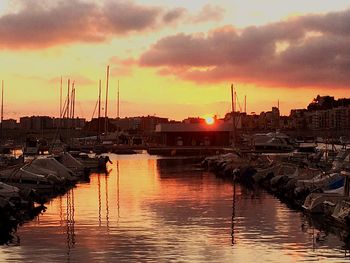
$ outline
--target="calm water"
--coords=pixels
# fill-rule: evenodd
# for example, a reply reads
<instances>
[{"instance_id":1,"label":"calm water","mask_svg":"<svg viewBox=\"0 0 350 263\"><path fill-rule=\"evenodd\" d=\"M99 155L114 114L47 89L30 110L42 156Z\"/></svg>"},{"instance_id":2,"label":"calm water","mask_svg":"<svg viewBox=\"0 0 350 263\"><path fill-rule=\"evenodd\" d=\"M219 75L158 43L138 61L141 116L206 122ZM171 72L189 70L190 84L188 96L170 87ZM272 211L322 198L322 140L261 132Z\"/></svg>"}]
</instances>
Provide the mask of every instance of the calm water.
<instances>
[{"instance_id":1,"label":"calm water","mask_svg":"<svg viewBox=\"0 0 350 263\"><path fill-rule=\"evenodd\" d=\"M314 224L309 223L309 219L298 212L292 210L270 195L262 191L250 191L238 185L234 187L228 182L222 181L209 172L201 171L184 159L161 159L142 154L131 156L123 156L111 155L112 163L109 174L92 174L90 182L79 184L62 197L58 197L48 204L45 212L34 220L25 224L18 229L19 245L0 247L0 262L14 261L27 262L209 262L350 262L340 231L326 231Z\"/></svg>"}]
</instances>

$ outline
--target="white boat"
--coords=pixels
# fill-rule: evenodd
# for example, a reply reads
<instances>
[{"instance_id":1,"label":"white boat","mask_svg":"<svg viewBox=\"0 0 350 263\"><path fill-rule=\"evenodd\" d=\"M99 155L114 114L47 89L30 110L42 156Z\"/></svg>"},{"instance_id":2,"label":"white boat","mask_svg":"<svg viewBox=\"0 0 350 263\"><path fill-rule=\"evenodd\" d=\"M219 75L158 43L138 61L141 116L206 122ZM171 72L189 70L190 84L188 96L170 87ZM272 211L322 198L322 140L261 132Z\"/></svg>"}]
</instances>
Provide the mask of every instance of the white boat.
<instances>
[{"instance_id":1,"label":"white boat","mask_svg":"<svg viewBox=\"0 0 350 263\"><path fill-rule=\"evenodd\" d=\"M282 133L276 132L277 133L258 134L254 135L254 147L255 151L260 152L291 152L295 150L295 146L290 137Z\"/></svg>"},{"instance_id":2,"label":"white boat","mask_svg":"<svg viewBox=\"0 0 350 263\"><path fill-rule=\"evenodd\" d=\"M307 197L304 202L303 206L302 206L304 210L310 213L323 213L325 212L324 207L326 205L328 206L327 210L331 209L328 207L333 207L334 210L336 205L336 204L341 201L345 200L350 202L350 198L347 196L341 195L337 193L312 193L307 196Z\"/></svg>"},{"instance_id":3,"label":"white boat","mask_svg":"<svg viewBox=\"0 0 350 263\"><path fill-rule=\"evenodd\" d=\"M40 174L33 173L29 171L27 171L22 167L14 167L16 168L11 168L0 171L0 181L10 185L15 186L19 188L30 189L34 189L40 191L51 191L55 189L55 183L44 175Z\"/></svg>"},{"instance_id":4,"label":"white boat","mask_svg":"<svg viewBox=\"0 0 350 263\"><path fill-rule=\"evenodd\" d=\"M344 182L344 179L339 172L337 173L321 173L315 176L311 179L303 180L298 180L296 184L297 189L298 188L302 188L311 190L318 189L329 190L338 188L342 186Z\"/></svg>"},{"instance_id":5,"label":"white boat","mask_svg":"<svg viewBox=\"0 0 350 263\"><path fill-rule=\"evenodd\" d=\"M39 156L32 161L30 165L32 165L39 169L42 168L53 171L55 172L57 176L68 181L69 182L74 182L78 180L79 178L75 175L73 171L66 167L55 159L54 157L50 156Z\"/></svg>"},{"instance_id":6,"label":"white boat","mask_svg":"<svg viewBox=\"0 0 350 263\"><path fill-rule=\"evenodd\" d=\"M82 175L84 171L84 165L78 160L69 153L67 152L63 152L58 155L55 156L56 161L57 160L66 167L74 172L74 174L78 175Z\"/></svg>"},{"instance_id":7,"label":"white boat","mask_svg":"<svg viewBox=\"0 0 350 263\"><path fill-rule=\"evenodd\" d=\"M331 216L335 222L341 225L346 226L350 226L350 201L348 200L342 200L342 201L338 203L335 207L333 212Z\"/></svg>"}]
</instances>

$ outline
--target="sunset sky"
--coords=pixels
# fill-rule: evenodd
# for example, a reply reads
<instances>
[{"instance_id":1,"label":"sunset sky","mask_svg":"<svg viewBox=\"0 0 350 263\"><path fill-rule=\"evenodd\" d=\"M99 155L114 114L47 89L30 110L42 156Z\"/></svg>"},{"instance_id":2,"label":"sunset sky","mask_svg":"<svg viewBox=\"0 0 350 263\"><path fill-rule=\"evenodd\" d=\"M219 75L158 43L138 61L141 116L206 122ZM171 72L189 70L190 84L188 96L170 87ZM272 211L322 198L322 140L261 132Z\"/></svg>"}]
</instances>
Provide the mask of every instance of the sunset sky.
<instances>
[{"instance_id":1,"label":"sunset sky","mask_svg":"<svg viewBox=\"0 0 350 263\"><path fill-rule=\"evenodd\" d=\"M155 115L180 120L189 116L225 115L230 109L230 84L234 83L241 106L246 94L248 112L268 111L279 102L282 113L288 115L291 108L305 108L317 94L349 98L350 62L350 5L348 0L329 1L325 0L251 0L247 1L231 0L206 1L202 0L189 1L157 0L120 1L116 0L95 1L91 0L0 0L0 79L5 81L4 118L17 118L24 115L42 115L59 116L59 102L60 77L63 76L65 93L68 77L75 81L77 91L76 114L80 117L91 118L98 95L98 82L100 78L105 86L106 65L111 67L109 117L116 117L116 94L118 79L120 83L121 116Z\"/></svg>"}]
</instances>

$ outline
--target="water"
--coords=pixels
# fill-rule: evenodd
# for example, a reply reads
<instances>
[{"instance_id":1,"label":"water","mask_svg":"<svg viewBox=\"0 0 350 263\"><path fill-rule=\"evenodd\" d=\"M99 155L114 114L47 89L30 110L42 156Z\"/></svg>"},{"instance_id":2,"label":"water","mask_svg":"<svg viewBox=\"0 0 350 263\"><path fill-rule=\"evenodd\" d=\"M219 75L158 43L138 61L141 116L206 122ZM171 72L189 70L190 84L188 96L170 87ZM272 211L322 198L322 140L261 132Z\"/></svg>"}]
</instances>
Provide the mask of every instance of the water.
<instances>
[{"instance_id":1,"label":"water","mask_svg":"<svg viewBox=\"0 0 350 263\"><path fill-rule=\"evenodd\" d=\"M325 230L300 212L292 210L278 200L261 190L251 191L238 185L233 187L231 183L217 178L211 173L199 169L192 165L188 159L161 159L143 154L130 156L111 155L112 163L109 174L92 174L90 183L81 183L61 197L57 197L48 204L45 212L32 221L20 226L17 232L18 244L0 247L0 262L183 262L339 262L350 261L343 240L347 236L336 229Z\"/></svg>"}]
</instances>

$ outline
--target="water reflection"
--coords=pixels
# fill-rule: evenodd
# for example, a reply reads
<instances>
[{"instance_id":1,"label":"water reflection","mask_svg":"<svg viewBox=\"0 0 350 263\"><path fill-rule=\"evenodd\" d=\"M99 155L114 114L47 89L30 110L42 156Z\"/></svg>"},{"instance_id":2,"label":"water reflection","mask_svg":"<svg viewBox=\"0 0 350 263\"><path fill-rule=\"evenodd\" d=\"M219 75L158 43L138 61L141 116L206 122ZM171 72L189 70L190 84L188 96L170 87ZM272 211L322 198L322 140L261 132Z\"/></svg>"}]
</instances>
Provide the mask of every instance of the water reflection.
<instances>
[{"instance_id":1,"label":"water reflection","mask_svg":"<svg viewBox=\"0 0 350 263\"><path fill-rule=\"evenodd\" d=\"M236 183L234 182L232 182L233 195L232 200L232 216L231 221L232 219L231 227L232 231L231 229L232 245L236 244L235 243L235 239L234 234L235 236L235 223L236 217L235 219L236 199Z\"/></svg>"},{"instance_id":2,"label":"water reflection","mask_svg":"<svg viewBox=\"0 0 350 263\"><path fill-rule=\"evenodd\" d=\"M0 262L11 259L15 261L36 262L44 260L51 262L69 261L74 262L142 262L146 261L167 262L233 262L280 262L313 261L342 262L349 253L349 236L335 231L322 228L322 225L296 211L291 210L270 195L258 189L248 189L241 186L220 180L210 173L202 170L189 159L160 159L146 155L126 156L110 155L114 164L109 164L109 173L96 173L91 175L90 182L78 184L63 196L55 199L47 205L47 211L32 221L19 228L17 234L21 239L21 246L16 249L4 246L0 248Z\"/></svg>"},{"instance_id":3,"label":"water reflection","mask_svg":"<svg viewBox=\"0 0 350 263\"><path fill-rule=\"evenodd\" d=\"M66 225L67 245L67 258L69 262L70 260L70 255L71 249L73 249L75 245L76 242L75 237L75 229L74 231L75 223L75 209L74 194L74 190L73 188L69 190L68 191L66 195Z\"/></svg>"}]
</instances>

